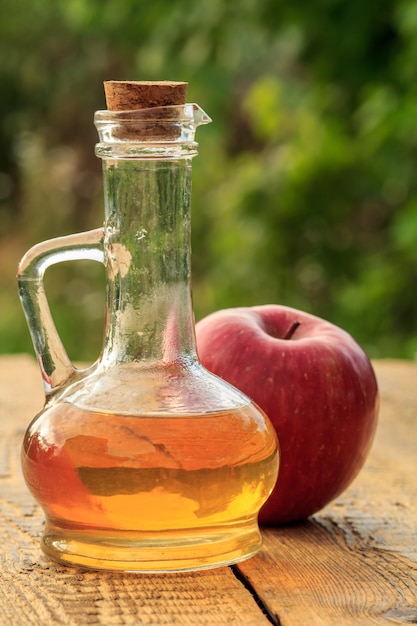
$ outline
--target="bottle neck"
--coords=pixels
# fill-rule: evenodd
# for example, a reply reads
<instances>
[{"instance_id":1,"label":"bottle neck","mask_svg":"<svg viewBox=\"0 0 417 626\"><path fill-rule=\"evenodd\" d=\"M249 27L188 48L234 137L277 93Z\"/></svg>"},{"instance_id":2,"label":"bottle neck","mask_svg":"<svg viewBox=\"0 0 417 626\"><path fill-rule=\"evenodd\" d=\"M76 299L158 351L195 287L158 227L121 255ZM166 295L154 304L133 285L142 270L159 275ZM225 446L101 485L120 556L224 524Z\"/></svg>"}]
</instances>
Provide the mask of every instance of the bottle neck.
<instances>
[{"instance_id":1,"label":"bottle neck","mask_svg":"<svg viewBox=\"0 0 417 626\"><path fill-rule=\"evenodd\" d=\"M145 362L149 365L185 365L196 360L196 355L191 290L190 206L191 200L191 157L173 158L133 158L104 159L103 164L105 199L105 247L107 279L107 291L105 336L102 359L103 363Z\"/></svg>"}]
</instances>

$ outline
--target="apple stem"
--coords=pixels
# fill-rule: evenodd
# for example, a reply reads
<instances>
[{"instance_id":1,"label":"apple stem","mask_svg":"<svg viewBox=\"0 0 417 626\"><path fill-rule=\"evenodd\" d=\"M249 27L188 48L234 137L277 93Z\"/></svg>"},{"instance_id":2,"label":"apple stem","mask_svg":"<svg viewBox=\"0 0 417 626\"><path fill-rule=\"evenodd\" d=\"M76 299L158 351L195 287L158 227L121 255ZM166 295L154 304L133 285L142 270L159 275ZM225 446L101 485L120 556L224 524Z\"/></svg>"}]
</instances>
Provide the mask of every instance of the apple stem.
<instances>
[{"instance_id":1,"label":"apple stem","mask_svg":"<svg viewBox=\"0 0 417 626\"><path fill-rule=\"evenodd\" d=\"M291 339L294 334L296 330L301 324L301 322L300 321L297 321L293 322L287 333L283 338L284 340L288 340Z\"/></svg>"}]
</instances>

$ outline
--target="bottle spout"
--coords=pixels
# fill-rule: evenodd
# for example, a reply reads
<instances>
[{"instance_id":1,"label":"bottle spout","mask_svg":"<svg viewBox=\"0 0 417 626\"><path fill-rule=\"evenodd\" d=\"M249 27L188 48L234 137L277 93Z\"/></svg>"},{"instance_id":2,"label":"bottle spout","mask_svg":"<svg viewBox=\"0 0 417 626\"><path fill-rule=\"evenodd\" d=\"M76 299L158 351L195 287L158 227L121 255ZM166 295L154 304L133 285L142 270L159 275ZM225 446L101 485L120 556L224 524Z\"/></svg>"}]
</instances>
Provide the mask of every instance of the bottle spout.
<instances>
[{"instance_id":1,"label":"bottle spout","mask_svg":"<svg viewBox=\"0 0 417 626\"><path fill-rule=\"evenodd\" d=\"M201 125L208 124L212 122L212 120L204 110L198 105L194 103L191 105L185 105L188 106L192 106L193 108L193 116L195 128Z\"/></svg>"}]
</instances>

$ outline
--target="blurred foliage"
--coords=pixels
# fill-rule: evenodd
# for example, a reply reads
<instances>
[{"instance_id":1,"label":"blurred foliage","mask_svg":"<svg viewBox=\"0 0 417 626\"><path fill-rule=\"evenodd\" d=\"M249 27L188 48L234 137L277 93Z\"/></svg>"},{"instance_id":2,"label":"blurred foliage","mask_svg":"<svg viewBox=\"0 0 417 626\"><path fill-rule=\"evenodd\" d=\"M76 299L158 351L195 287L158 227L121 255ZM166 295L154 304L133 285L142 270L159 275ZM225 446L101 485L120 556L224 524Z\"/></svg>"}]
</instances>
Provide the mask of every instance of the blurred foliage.
<instances>
[{"instance_id":1,"label":"blurred foliage","mask_svg":"<svg viewBox=\"0 0 417 626\"><path fill-rule=\"evenodd\" d=\"M40 240L99 226L102 220L101 164L94 154L96 133L92 120L94 110L104 108L103 79L166 79L189 81L189 101L197 101L215 121L199 131L200 155L194 162L193 213L193 287L196 318L223 307L272 303L288 304L326 318L351 332L372 356L413 356L417 349L417 303L414 293L417 277L417 0L393 0L365 3L359 0L292 0L291 4L276 0L188 0L141 2L137 0L77 0L55 1L0 0L0 233L1 285L0 352L32 351L13 276L20 257L27 248ZM100 348L104 297L102 267L82 262L50 268L47 279L48 294L63 340L73 358L93 360Z\"/></svg>"}]
</instances>

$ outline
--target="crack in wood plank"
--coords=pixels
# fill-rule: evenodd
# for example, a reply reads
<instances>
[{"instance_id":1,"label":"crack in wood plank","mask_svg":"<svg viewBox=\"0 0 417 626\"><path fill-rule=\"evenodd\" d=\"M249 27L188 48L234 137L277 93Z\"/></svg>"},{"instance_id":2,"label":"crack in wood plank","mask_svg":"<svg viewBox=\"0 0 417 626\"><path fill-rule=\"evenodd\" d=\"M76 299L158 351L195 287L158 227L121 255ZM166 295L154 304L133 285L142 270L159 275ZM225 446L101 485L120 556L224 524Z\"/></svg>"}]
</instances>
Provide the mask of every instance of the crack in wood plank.
<instances>
[{"instance_id":1,"label":"crack in wood plank","mask_svg":"<svg viewBox=\"0 0 417 626\"><path fill-rule=\"evenodd\" d=\"M253 587L249 580L240 570L238 566L234 564L231 568L235 576L244 586L251 594L264 615L268 618L269 622L275 626L281 626L279 618L277 614L270 611L267 605L265 605L262 599L258 593L255 587Z\"/></svg>"}]
</instances>

